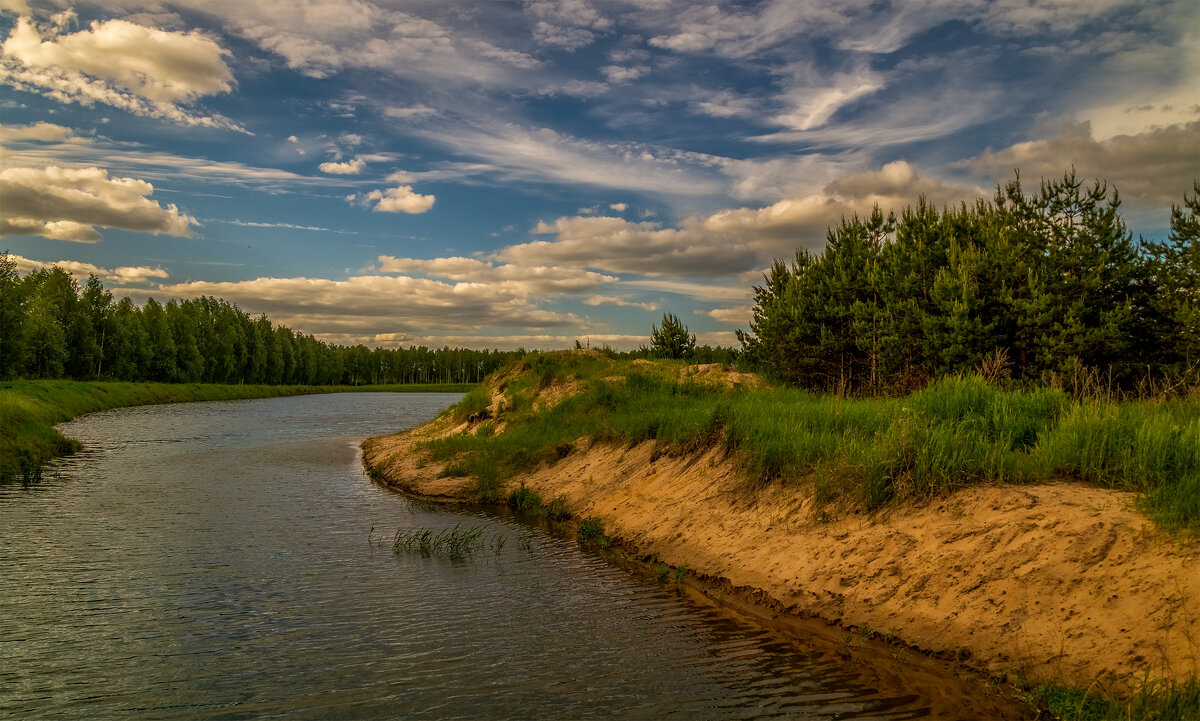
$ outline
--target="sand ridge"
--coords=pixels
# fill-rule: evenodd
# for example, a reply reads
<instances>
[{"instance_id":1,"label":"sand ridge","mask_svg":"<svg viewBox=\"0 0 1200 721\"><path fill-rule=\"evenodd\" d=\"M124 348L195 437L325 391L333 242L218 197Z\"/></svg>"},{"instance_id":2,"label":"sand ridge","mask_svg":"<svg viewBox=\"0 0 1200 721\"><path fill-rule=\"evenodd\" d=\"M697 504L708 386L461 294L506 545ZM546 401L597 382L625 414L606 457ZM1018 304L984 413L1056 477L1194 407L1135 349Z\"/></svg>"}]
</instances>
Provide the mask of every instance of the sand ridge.
<instances>
[{"instance_id":1,"label":"sand ridge","mask_svg":"<svg viewBox=\"0 0 1200 721\"><path fill-rule=\"evenodd\" d=\"M1099 682L1113 688L1148 677L1188 678L1200 671L1200 542L1167 538L1133 507L1132 494L1071 484L975 486L925 505L892 509L878 514L847 514L822 522L802 484L758 486L748 483L735 460L718 449L663 457L651 441L629 448L581 441L569 456L519 478L546 499L563 497L576 517L602 517L607 532L666 563L763 592L763 598L793 614L817 617L847 628L885 634L927 652L947 656L997 675L1021 671L1029 678L1086 686ZM443 500L465 500L470 496L467 478L438 478L442 466L423 459L417 445L425 437L469 430L444 423L364 442L364 461L378 479L412 494Z\"/></svg>"}]
</instances>

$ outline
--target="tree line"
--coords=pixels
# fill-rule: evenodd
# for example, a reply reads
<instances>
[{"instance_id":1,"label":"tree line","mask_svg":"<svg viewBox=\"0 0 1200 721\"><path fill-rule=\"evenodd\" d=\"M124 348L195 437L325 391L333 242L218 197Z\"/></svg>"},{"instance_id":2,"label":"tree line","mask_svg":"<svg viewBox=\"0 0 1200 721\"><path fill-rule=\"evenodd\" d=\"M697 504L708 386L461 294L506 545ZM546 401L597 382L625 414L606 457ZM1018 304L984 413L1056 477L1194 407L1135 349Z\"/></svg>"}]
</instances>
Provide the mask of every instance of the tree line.
<instances>
[{"instance_id":1,"label":"tree line","mask_svg":"<svg viewBox=\"0 0 1200 721\"><path fill-rule=\"evenodd\" d=\"M1172 212L1170 233L1166 241L1135 240L1121 217L1119 195L1100 180L1086 186L1072 171L1059 180L1043 181L1037 192L1025 193L1018 177L998 187L994 198L939 211L922 198L896 216L876 209L868 218L849 217L827 232L827 244L821 252L798 251L793 262L776 261L756 290L750 331L738 331L746 361L791 383L813 389L872 394L909 391L946 374L974 371L986 363L1021 381L1046 382L1089 367L1117 387L1131 387L1148 377L1195 376L1200 352L1200 181Z\"/></svg>"},{"instance_id":2,"label":"tree line","mask_svg":"<svg viewBox=\"0 0 1200 721\"><path fill-rule=\"evenodd\" d=\"M216 298L204 297L160 303L152 298L139 307L126 297L117 301L94 274L82 286L62 268L39 269L20 277L13 259L6 253L0 255L0 380L12 378L144 381L187 383L346 385L413 383L473 383L525 352L416 347L389 349L333 345L273 323L264 315L252 317L235 305Z\"/></svg>"}]
</instances>

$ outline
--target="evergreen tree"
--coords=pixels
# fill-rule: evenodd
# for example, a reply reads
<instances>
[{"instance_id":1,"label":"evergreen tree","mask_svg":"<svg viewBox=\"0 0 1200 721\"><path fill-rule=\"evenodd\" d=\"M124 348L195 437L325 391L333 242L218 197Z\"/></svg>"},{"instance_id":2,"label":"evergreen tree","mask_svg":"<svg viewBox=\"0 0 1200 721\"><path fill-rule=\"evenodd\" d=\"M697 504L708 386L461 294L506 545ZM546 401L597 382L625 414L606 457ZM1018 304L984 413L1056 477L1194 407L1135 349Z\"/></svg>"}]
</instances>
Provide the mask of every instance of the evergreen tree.
<instances>
[{"instance_id":1,"label":"evergreen tree","mask_svg":"<svg viewBox=\"0 0 1200 721\"><path fill-rule=\"evenodd\" d=\"M690 333L688 328L672 313L666 313L663 317L661 326L652 326L651 342L650 349L654 355L665 358L678 359L689 357L697 345L695 335Z\"/></svg>"}]
</instances>

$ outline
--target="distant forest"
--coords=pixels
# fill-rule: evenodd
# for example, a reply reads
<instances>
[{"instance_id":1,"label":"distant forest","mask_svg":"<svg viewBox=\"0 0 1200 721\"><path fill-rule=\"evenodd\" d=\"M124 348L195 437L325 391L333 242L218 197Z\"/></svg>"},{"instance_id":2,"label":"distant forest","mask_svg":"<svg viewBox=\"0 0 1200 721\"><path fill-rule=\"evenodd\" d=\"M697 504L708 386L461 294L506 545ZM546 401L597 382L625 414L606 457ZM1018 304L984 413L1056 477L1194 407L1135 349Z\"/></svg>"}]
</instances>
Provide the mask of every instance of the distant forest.
<instances>
[{"instance_id":1,"label":"distant forest","mask_svg":"<svg viewBox=\"0 0 1200 721\"><path fill-rule=\"evenodd\" d=\"M418 347L390 349L332 345L271 322L265 315L253 318L233 304L210 297L160 303L150 298L139 308L128 297L117 301L93 274L82 287L62 268L41 269L20 277L9 254L0 255L0 378L148 381L187 383L346 385L415 383L475 383L525 352Z\"/></svg>"},{"instance_id":2,"label":"distant forest","mask_svg":"<svg viewBox=\"0 0 1200 721\"><path fill-rule=\"evenodd\" d=\"M755 292L755 306L749 332L739 331L745 362L797 386L867 395L906 393L948 374L986 370L988 375L1028 383L1071 383L1083 372L1109 389L1134 389L1140 384L1200 387L1200 180L1173 211L1166 241L1135 240L1119 214L1120 196L1101 181L1086 186L1071 171L1060 180L1042 182L1037 193L1024 193L1019 177L998 188L993 200L938 211L922 199L896 217L876 210L869 218L849 218L829 230L825 247L819 254L800 250L791 264L777 260Z\"/></svg>"},{"instance_id":3,"label":"distant forest","mask_svg":"<svg viewBox=\"0 0 1200 721\"><path fill-rule=\"evenodd\" d=\"M1145 382L1200 387L1200 180L1172 211L1169 236L1162 242L1134 239L1119 213L1120 197L1103 182L1086 185L1071 172L1026 195L1018 178L998 188L993 200L938 210L922 199L899 214L848 218L830 230L822 252L798 251L793 262L776 261L756 293L750 330L738 332L742 349L700 346L673 314L664 315L663 328L652 327L651 345L625 354L601 349L611 357L685 357L692 362L735 362L802 388L868 395L906 393L948 374L985 370L987 375L1027 383L1057 383L1086 371L1112 388L1132 388ZM82 285L57 266L20 276L6 252L0 256L0 379L29 378L225 383L339 385L478 382L526 351L410 348L386 349L328 344L211 297L136 305L128 298L116 300L94 275ZM674 351L663 350L667 331L678 331Z\"/></svg>"}]
</instances>

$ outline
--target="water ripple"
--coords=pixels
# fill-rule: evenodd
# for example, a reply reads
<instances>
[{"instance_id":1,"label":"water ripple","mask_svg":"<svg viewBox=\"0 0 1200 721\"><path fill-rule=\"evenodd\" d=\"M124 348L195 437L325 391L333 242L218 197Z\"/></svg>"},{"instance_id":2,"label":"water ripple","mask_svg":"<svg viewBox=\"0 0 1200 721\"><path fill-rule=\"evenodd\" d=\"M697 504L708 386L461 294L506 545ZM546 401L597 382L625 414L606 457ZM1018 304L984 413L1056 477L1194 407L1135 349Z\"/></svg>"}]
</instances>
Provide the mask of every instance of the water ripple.
<instances>
[{"instance_id":1,"label":"water ripple","mask_svg":"<svg viewBox=\"0 0 1200 721\"><path fill-rule=\"evenodd\" d=\"M0 488L0 715L27 718L198 719L449 719L604 718L633 719L916 718L926 715L929 703L919 695L873 688L869 676L827 655L809 653L712 608L696 606L661 586L640 582L563 540L493 517L421 510L364 478L354 444L359 438L423 421L456 398L444 395L364 394L136 408L96 414L70 424L64 431L86 443L86 451L66 460L33 489ZM450 528L461 522L509 539L502 551L481 553L464 562L390 551L390 535L401 528Z\"/></svg>"}]
</instances>

